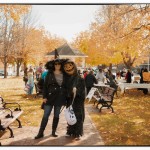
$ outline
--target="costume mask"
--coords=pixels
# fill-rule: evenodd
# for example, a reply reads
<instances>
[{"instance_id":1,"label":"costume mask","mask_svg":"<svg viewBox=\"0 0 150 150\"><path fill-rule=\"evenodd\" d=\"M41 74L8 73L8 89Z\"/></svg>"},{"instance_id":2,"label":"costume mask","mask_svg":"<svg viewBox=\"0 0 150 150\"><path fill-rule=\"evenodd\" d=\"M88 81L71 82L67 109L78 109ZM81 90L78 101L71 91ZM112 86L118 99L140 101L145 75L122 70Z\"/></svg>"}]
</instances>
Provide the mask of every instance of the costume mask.
<instances>
[{"instance_id":1,"label":"costume mask","mask_svg":"<svg viewBox=\"0 0 150 150\"><path fill-rule=\"evenodd\" d=\"M65 63L64 66L64 71L69 75L75 75L77 71L77 69L74 63L74 62L69 61Z\"/></svg>"}]
</instances>

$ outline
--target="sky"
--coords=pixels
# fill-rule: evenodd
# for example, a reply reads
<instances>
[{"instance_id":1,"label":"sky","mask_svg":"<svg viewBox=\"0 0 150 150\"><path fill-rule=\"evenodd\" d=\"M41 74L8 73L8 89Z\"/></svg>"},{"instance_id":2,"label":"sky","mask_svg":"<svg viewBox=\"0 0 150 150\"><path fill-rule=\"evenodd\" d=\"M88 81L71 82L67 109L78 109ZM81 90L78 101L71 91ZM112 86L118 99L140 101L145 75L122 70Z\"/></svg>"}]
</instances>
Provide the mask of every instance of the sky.
<instances>
[{"instance_id":1,"label":"sky","mask_svg":"<svg viewBox=\"0 0 150 150\"><path fill-rule=\"evenodd\" d=\"M101 6L99 5L33 5L33 14L38 21L37 24L39 26L44 26L46 30L50 32L53 36L55 34L59 37L65 38L68 42L71 42L79 32L84 31L88 29L91 22L94 21L95 16L96 12Z\"/></svg>"}]
</instances>

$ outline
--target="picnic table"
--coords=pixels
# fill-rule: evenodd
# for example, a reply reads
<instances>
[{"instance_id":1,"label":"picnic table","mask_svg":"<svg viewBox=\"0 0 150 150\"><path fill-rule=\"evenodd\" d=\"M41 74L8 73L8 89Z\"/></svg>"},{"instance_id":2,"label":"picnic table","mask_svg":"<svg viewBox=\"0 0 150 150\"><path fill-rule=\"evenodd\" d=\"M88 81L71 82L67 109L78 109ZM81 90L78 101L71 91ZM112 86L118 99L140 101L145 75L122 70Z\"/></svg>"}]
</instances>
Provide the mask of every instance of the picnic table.
<instances>
[{"instance_id":1,"label":"picnic table","mask_svg":"<svg viewBox=\"0 0 150 150\"><path fill-rule=\"evenodd\" d=\"M104 84L106 83L99 82L98 84L94 84L94 87L109 87L109 85Z\"/></svg>"},{"instance_id":2,"label":"picnic table","mask_svg":"<svg viewBox=\"0 0 150 150\"><path fill-rule=\"evenodd\" d=\"M149 93L150 91L150 83L141 83L143 84L137 83L121 83L121 82L117 85L119 86L121 90L121 94L124 94L126 89L129 88L127 89L131 88L129 89L140 88L144 88L142 89L146 88L149 89Z\"/></svg>"}]
</instances>

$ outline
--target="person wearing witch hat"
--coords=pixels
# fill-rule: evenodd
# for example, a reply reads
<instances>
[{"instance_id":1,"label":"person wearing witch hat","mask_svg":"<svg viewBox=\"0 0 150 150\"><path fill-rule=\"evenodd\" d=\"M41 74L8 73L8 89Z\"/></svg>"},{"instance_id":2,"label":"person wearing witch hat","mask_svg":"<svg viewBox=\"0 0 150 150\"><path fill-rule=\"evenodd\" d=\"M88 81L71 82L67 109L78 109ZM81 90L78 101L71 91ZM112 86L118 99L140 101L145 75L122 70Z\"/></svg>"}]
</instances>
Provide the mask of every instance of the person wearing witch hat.
<instances>
[{"instance_id":1,"label":"person wearing witch hat","mask_svg":"<svg viewBox=\"0 0 150 150\"><path fill-rule=\"evenodd\" d=\"M59 59L58 56L57 57L55 52L55 59L46 63L45 67L48 71L47 75L45 79L43 90L43 98L44 108L44 112L40 127L39 131L36 137L34 138L37 139L42 138L44 135L44 131L47 125L49 116L50 116L52 110L54 107L54 113L52 125L52 135L53 137L57 137L56 131L59 121L59 117L60 111L62 106L66 104L66 88L65 86L66 80L62 70L62 63L63 59Z\"/></svg>"}]
</instances>

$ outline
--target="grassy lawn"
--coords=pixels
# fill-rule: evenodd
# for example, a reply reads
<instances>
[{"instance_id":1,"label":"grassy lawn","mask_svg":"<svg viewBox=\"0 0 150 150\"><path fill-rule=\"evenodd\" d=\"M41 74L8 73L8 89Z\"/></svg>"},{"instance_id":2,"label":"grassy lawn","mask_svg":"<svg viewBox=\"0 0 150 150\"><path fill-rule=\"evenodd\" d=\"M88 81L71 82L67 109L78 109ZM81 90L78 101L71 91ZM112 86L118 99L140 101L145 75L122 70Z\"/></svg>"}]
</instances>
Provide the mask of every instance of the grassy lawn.
<instances>
[{"instance_id":1,"label":"grassy lawn","mask_svg":"<svg viewBox=\"0 0 150 150\"><path fill-rule=\"evenodd\" d=\"M131 90L124 96L119 95L119 97L115 97L113 106L115 112L111 114L111 110L105 109L101 113L93 106L93 102L91 100L90 105L86 100L85 105L91 106L88 107L88 111L99 132L103 139L106 145L150 145L150 116L150 95L144 95L141 91L135 90ZM0 79L0 85L4 85L0 87L0 94L6 101L11 102L18 102L21 106L21 107L24 112L20 118L23 126L39 126L43 112L40 107L42 102L42 98L27 97L23 90L24 86L24 83L21 78L13 78L9 79Z\"/></svg>"}]
</instances>

